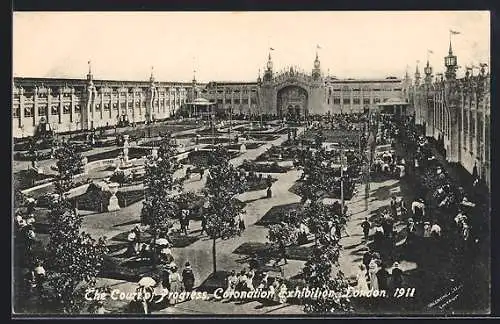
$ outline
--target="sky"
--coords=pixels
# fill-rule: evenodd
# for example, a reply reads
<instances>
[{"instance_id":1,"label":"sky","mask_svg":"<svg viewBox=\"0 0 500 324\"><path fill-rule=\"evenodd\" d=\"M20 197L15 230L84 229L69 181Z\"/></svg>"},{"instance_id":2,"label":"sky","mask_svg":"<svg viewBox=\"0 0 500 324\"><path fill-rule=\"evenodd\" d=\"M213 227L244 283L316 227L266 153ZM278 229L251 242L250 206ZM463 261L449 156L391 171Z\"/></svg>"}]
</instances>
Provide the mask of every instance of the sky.
<instances>
[{"instance_id":1,"label":"sky","mask_svg":"<svg viewBox=\"0 0 500 324\"><path fill-rule=\"evenodd\" d=\"M363 11L354 12L346 11L297 11L293 12L13 12L13 76L85 78L90 60L95 79L130 80L148 80L153 66L155 78L162 81L190 81L194 75L200 82L217 81L255 81L259 71L264 69L270 48L275 72L294 65L310 73L317 51L323 73L340 78L375 78L391 76L403 77L407 68L412 76L418 60L421 74L428 57L436 73L444 71L444 57L448 52L451 29L461 33L452 37L453 53L458 56L459 74L464 73L465 66L487 62L490 58L490 15L488 11L393 11L389 12Z\"/></svg>"}]
</instances>

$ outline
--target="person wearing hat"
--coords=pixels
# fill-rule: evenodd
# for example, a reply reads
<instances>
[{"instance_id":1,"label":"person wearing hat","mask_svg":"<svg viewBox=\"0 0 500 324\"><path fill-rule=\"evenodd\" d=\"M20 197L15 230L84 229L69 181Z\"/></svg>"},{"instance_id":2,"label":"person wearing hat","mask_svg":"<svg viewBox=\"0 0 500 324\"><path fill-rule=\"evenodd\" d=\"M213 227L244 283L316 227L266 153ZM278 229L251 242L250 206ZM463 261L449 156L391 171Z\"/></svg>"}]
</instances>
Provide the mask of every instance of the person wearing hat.
<instances>
[{"instance_id":1,"label":"person wearing hat","mask_svg":"<svg viewBox=\"0 0 500 324\"><path fill-rule=\"evenodd\" d=\"M424 228L423 237L425 238L429 238L431 235L431 227L430 222L426 221L425 223L424 221L424 226L423 230Z\"/></svg>"},{"instance_id":2,"label":"person wearing hat","mask_svg":"<svg viewBox=\"0 0 500 324\"><path fill-rule=\"evenodd\" d=\"M244 268L240 273L238 277L238 281L236 287L237 290L240 291L246 291L247 289L248 275L247 277L246 271Z\"/></svg>"},{"instance_id":3,"label":"person wearing hat","mask_svg":"<svg viewBox=\"0 0 500 324\"><path fill-rule=\"evenodd\" d=\"M431 235L436 238L441 236L441 228L437 222L433 222L432 227L431 225L430 231Z\"/></svg>"},{"instance_id":4,"label":"person wearing hat","mask_svg":"<svg viewBox=\"0 0 500 324\"><path fill-rule=\"evenodd\" d=\"M365 219L361 224L362 229L363 231L364 239L368 241L369 233L371 226L370 222L368 221L368 217L365 217Z\"/></svg>"},{"instance_id":5,"label":"person wearing hat","mask_svg":"<svg viewBox=\"0 0 500 324\"><path fill-rule=\"evenodd\" d=\"M403 283L403 272L399 267L399 263L396 261L393 266L391 277L392 285L394 289L397 288L401 288Z\"/></svg>"},{"instance_id":6,"label":"person wearing hat","mask_svg":"<svg viewBox=\"0 0 500 324\"><path fill-rule=\"evenodd\" d=\"M182 281L186 292L191 293L193 289L195 280L193 272L189 262L185 262L185 268L182 273Z\"/></svg>"},{"instance_id":7,"label":"person wearing hat","mask_svg":"<svg viewBox=\"0 0 500 324\"><path fill-rule=\"evenodd\" d=\"M224 294L226 294L230 297L235 290L238 282L238 278L236 275L236 274L235 270L232 270L226 279L227 286L226 290Z\"/></svg>"},{"instance_id":8,"label":"person wearing hat","mask_svg":"<svg viewBox=\"0 0 500 324\"><path fill-rule=\"evenodd\" d=\"M424 200L420 198L420 199L413 201L411 207L412 211L415 221L417 224L421 222L425 216L425 207Z\"/></svg>"},{"instance_id":9,"label":"person wearing hat","mask_svg":"<svg viewBox=\"0 0 500 324\"><path fill-rule=\"evenodd\" d=\"M175 306L177 302L179 296L178 296L182 290L182 279L179 273L178 274L178 269L176 265L174 263L171 267L171 272L169 276L169 290L172 294L170 297L169 303L173 306Z\"/></svg>"},{"instance_id":10,"label":"person wearing hat","mask_svg":"<svg viewBox=\"0 0 500 324\"><path fill-rule=\"evenodd\" d=\"M262 274L262 278L260 279L260 283L257 289L262 289L262 290L267 288L268 287L269 275L267 272L263 272Z\"/></svg>"}]
</instances>

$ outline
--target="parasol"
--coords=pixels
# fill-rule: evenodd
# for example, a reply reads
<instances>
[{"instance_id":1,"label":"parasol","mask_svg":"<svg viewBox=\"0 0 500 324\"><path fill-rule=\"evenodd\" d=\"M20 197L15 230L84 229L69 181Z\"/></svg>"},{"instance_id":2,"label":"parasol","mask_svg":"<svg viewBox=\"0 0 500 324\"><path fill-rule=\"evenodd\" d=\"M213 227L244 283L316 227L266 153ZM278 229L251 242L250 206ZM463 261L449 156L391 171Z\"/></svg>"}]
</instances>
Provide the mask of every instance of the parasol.
<instances>
[{"instance_id":1,"label":"parasol","mask_svg":"<svg viewBox=\"0 0 500 324\"><path fill-rule=\"evenodd\" d=\"M156 281L153 278L149 277L144 277L140 279L138 283L139 285L147 288L148 287L152 287L156 285Z\"/></svg>"},{"instance_id":2,"label":"parasol","mask_svg":"<svg viewBox=\"0 0 500 324\"><path fill-rule=\"evenodd\" d=\"M170 244L168 240L165 238L161 238L157 240L156 243L157 245L162 246L168 246Z\"/></svg>"}]
</instances>

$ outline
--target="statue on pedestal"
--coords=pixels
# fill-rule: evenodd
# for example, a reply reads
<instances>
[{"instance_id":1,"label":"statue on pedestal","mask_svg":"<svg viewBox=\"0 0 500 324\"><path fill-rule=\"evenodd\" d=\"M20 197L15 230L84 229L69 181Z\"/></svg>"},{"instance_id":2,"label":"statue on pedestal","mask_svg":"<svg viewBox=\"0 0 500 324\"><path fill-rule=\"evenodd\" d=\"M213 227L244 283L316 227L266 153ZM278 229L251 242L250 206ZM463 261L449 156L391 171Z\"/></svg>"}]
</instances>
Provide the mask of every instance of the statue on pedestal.
<instances>
[{"instance_id":1,"label":"statue on pedestal","mask_svg":"<svg viewBox=\"0 0 500 324\"><path fill-rule=\"evenodd\" d=\"M118 199L116 196L117 191L118 191L119 184L117 183L110 183L108 186L109 190L112 195L109 200L108 208L108 211L115 211L120 210L120 207L118 203Z\"/></svg>"}]
</instances>

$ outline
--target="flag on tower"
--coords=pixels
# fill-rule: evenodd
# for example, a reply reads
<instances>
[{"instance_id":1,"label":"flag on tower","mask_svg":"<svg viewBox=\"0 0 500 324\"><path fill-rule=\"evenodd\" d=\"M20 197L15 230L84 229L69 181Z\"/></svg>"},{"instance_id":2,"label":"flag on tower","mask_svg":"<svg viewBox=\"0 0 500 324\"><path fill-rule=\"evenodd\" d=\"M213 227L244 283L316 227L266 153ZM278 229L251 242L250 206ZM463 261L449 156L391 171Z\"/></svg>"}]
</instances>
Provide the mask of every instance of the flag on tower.
<instances>
[{"instance_id":1,"label":"flag on tower","mask_svg":"<svg viewBox=\"0 0 500 324\"><path fill-rule=\"evenodd\" d=\"M273 51L274 51L274 48L270 47L270 50Z\"/></svg>"},{"instance_id":2,"label":"flag on tower","mask_svg":"<svg viewBox=\"0 0 500 324\"><path fill-rule=\"evenodd\" d=\"M456 31L450 29L450 33L454 35L457 35L461 33L457 31Z\"/></svg>"},{"instance_id":3,"label":"flag on tower","mask_svg":"<svg viewBox=\"0 0 500 324\"><path fill-rule=\"evenodd\" d=\"M319 49L321 49L320 45L317 44L316 48Z\"/></svg>"},{"instance_id":4,"label":"flag on tower","mask_svg":"<svg viewBox=\"0 0 500 324\"><path fill-rule=\"evenodd\" d=\"M428 52L430 54L434 54L434 52L433 51L429 49Z\"/></svg>"}]
</instances>

